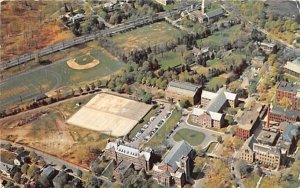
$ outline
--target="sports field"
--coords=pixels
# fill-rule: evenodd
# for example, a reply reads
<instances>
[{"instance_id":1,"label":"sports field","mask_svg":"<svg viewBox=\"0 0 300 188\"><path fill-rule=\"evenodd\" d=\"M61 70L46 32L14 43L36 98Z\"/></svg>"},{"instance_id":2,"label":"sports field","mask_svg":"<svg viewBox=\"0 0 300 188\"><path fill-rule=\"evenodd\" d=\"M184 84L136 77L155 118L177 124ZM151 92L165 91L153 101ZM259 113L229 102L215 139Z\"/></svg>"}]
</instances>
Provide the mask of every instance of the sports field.
<instances>
[{"instance_id":1,"label":"sports field","mask_svg":"<svg viewBox=\"0 0 300 188\"><path fill-rule=\"evenodd\" d=\"M105 134L111 135L116 137L123 136L129 133L134 126L149 112L152 106L144 103L139 102L109 94L102 93L97 95L92 99L77 112L67 120L67 124L74 125L84 128L101 132Z\"/></svg>"},{"instance_id":2,"label":"sports field","mask_svg":"<svg viewBox=\"0 0 300 188\"><path fill-rule=\"evenodd\" d=\"M23 101L34 98L38 95L63 86L67 86L77 85L81 82L95 80L102 77L107 76L115 72L121 68L123 64L117 60L106 51L96 48L84 53L79 52L76 56L66 57L63 59L49 65L39 67L31 71L14 76L5 80L1 81L0 90L1 92L0 97L0 101L1 105L0 110L2 110L9 106L18 104L21 100L20 95ZM75 58L80 66L86 63L90 63L90 60L94 59L99 61L99 64L91 68L82 70L77 70L73 69L68 66L67 61Z\"/></svg>"},{"instance_id":3,"label":"sports field","mask_svg":"<svg viewBox=\"0 0 300 188\"><path fill-rule=\"evenodd\" d=\"M168 42L174 40L176 40L178 36L182 35L183 31L180 31L180 30L173 27L169 24L165 22L160 22L145 26L144 26L128 32L114 35L112 38L113 42L119 46L120 48L124 49L125 53L127 53L134 49L145 48L153 45L156 44Z\"/></svg>"}]
</instances>

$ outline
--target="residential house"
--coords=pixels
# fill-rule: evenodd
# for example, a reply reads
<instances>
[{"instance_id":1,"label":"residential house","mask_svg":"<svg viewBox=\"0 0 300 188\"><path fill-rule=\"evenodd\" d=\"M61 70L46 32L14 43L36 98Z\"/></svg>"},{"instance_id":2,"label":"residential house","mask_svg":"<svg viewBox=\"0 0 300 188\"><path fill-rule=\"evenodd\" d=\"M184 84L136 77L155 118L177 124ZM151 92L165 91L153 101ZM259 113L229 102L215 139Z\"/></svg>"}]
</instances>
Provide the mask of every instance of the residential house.
<instances>
[{"instance_id":1,"label":"residential house","mask_svg":"<svg viewBox=\"0 0 300 188\"><path fill-rule=\"evenodd\" d=\"M207 127L211 127L222 128L225 124L224 116L223 112L222 112L225 107L235 107L237 104L237 95L233 93L227 92L225 88L220 88L217 93L215 93L203 90L201 96L201 102L202 108L196 107L194 108L192 113L190 117L191 117L191 121L196 124Z\"/></svg>"},{"instance_id":2,"label":"residential house","mask_svg":"<svg viewBox=\"0 0 300 188\"><path fill-rule=\"evenodd\" d=\"M263 42L261 43L260 44L260 48L265 51L265 52L269 54L275 51L277 47L276 44Z\"/></svg>"},{"instance_id":3,"label":"residential house","mask_svg":"<svg viewBox=\"0 0 300 188\"><path fill-rule=\"evenodd\" d=\"M290 99L289 100L291 104L291 108L293 109L297 109L300 105L300 85L283 81L281 81L276 89L276 100L278 103L284 98Z\"/></svg>"},{"instance_id":4,"label":"residential house","mask_svg":"<svg viewBox=\"0 0 300 188\"><path fill-rule=\"evenodd\" d=\"M284 71L287 73L297 77L300 78L300 57L297 57L296 59L292 61L288 61L284 67Z\"/></svg>"},{"instance_id":5,"label":"residential house","mask_svg":"<svg viewBox=\"0 0 300 188\"><path fill-rule=\"evenodd\" d=\"M178 80L174 80L169 83L167 88L165 92L165 95L167 99L170 99L178 101L185 99L187 100L193 105L197 104L200 100L201 94L201 86L187 82L177 81Z\"/></svg>"},{"instance_id":6,"label":"residential house","mask_svg":"<svg viewBox=\"0 0 300 188\"><path fill-rule=\"evenodd\" d=\"M237 137L238 137L243 140L247 140L254 132L254 131L258 126L260 121L259 114L257 111L245 111L238 121L237 129L236 133Z\"/></svg>"},{"instance_id":7,"label":"residential house","mask_svg":"<svg viewBox=\"0 0 300 188\"><path fill-rule=\"evenodd\" d=\"M52 181L54 177L58 174L58 171L51 166L46 166L48 167L44 168L41 174L41 176L45 177L47 180Z\"/></svg>"},{"instance_id":8,"label":"residential house","mask_svg":"<svg viewBox=\"0 0 300 188\"><path fill-rule=\"evenodd\" d=\"M181 141L176 143L163 159L162 163L156 164L155 164L152 170L153 174L153 179L157 180L158 183L163 186L168 187L174 186L177 187L183 187L190 178L191 174L190 175L192 168L191 170L192 161L194 158L196 153L193 149L188 143L184 141Z\"/></svg>"}]
</instances>

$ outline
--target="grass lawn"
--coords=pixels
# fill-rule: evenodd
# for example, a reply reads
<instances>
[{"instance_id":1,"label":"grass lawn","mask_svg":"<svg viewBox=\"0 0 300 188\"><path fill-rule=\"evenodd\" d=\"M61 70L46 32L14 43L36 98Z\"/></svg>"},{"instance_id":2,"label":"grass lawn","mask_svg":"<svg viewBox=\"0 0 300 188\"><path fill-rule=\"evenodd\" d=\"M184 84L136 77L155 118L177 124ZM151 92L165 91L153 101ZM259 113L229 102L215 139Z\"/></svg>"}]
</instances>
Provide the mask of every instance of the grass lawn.
<instances>
[{"instance_id":1,"label":"grass lawn","mask_svg":"<svg viewBox=\"0 0 300 188\"><path fill-rule=\"evenodd\" d=\"M298 78L294 76L287 73L285 73L284 76L285 80L287 78L289 82L300 82L300 78Z\"/></svg>"},{"instance_id":2,"label":"grass lawn","mask_svg":"<svg viewBox=\"0 0 300 188\"><path fill-rule=\"evenodd\" d=\"M199 46L209 46L212 48L217 48L222 46L230 40L230 38L235 37L235 31L240 30L240 25L236 25L232 27L231 28L225 29L221 31L216 32L212 35L206 38L197 40L198 47Z\"/></svg>"},{"instance_id":3,"label":"grass lawn","mask_svg":"<svg viewBox=\"0 0 300 188\"><path fill-rule=\"evenodd\" d=\"M255 173L252 173L250 176L243 180L243 182L246 188L247 186L247 188L250 187L248 188L252 187L256 187L256 185L260 177Z\"/></svg>"},{"instance_id":4,"label":"grass lawn","mask_svg":"<svg viewBox=\"0 0 300 188\"><path fill-rule=\"evenodd\" d=\"M75 60L77 64L84 65L88 63L91 63L94 59L92 56L88 55L84 55L77 57Z\"/></svg>"},{"instance_id":5,"label":"grass lawn","mask_svg":"<svg viewBox=\"0 0 300 188\"><path fill-rule=\"evenodd\" d=\"M127 53L134 49L145 48L153 45L156 44L168 42L176 39L177 37L182 35L182 31L173 27L169 24L165 22L159 22L153 24L144 26L125 33L117 34L112 37L113 42L119 46L120 48L124 49L125 53Z\"/></svg>"},{"instance_id":6,"label":"grass lawn","mask_svg":"<svg viewBox=\"0 0 300 188\"><path fill-rule=\"evenodd\" d=\"M15 104L20 103L20 95L23 101L29 100L40 94L65 86L73 86L85 81L90 81L98 79L109 75L115 72L120 69L124 65L118 61L106 51L99 48L95 48L89 51L90 55L99 60L100 64L92 68L84 70L76 70L72 69L67 65L66 61L75 57L69 56L69 59L63 59L54 63L34 69L23 74L17 75L11 78L2 81L0 85L0 92L1 90L0 101L1 105L0 110L2 110L9 106ZM81 58L82 54L83 53L79 53Z\"/></svg>"},{"instance_id":7,"label":"grass lawn","mask_svg":"<svg viewBox=\"0 0 300 188\"><path fill-rule=\"evenodd\" d=\"M206 152L209 153L211 153L214 149L217 144L218 143L211 143L209 147Z\"/></svg>"},{"instance_id":8,"label":"grass lawn","mask_svg":"<svg viewBox=\"0 0 300 188\"><path fill-rule=\"evenodd\" d=\"M217 59L209 60L207 62L207 66L211 67L211 66L221 63L220 59L216 58Z\"/></svg>"},{"instance_id":9,"label":"grass lawn","mask_svg":"<svg viewBox=\"0 0 300 188\"><path fill-rule=\"evenodd\" d=\"M137 132L139 132L145 123L149 121L152 116L154 116L154 114L160 109L157 107L152 109L151 108L151 112L150 110L147 115L144 117L142 122L137 124L130 132L129 135L129 139L135 138L133 137L135 136Z\"/></svg>"},{"instance_id":10,"label":"grass lawn","mask_svg":"<svg viewBox=\"0 0 300 188\"><path fill-rule=\"evenodd\" d=\"M153 148L162 144L162 143L165 138L170 132L180 119L182 114L182 111L177 110L173 110L173 112L171 116L163 126L159 129L158 133L155 134L149 142L144 145L149 146Z\"/></svg>"},{"instance_id":11,"label":"grass lawn","mask_svg":"<svg viewBox=\"0 0 300 188\"><path fill-rule=\"evenodd\" d=\"M215 90L216 86L218 85L219 87L223 85L224 83L225 85L226 79L227 78L221 77L215 77L211 79L206 85L206 89L211 90L209 91Z\"/></svg>"},{"instance_id":12,"label":"grass lawn","mask_svg":"<svg viewBox=\"0 0 300 188\"><path fill-rule=\"evenodd\" d=\"M201 144L205 138L205 135L201 132L199 132L188 129L185 128L178 131L174 136L174 140L178 142L179 141L184 140L191 144L191 145L196 146Z\"/></svg>"},{"instance_id":13,"label":"grass lawn","mask_svg":"<svg viewBox=\"0 0 300 188\"><path fill-rule=\"evenodd\" d=\"M177 51L170 51L163 54L163 56L160 54L156 57L158 61L161 68L166 69L169 67L173 67L182 64L186 63L185 62L184 58L181 55L178 49L175 50Z\"/></svg>"}]
</instances>

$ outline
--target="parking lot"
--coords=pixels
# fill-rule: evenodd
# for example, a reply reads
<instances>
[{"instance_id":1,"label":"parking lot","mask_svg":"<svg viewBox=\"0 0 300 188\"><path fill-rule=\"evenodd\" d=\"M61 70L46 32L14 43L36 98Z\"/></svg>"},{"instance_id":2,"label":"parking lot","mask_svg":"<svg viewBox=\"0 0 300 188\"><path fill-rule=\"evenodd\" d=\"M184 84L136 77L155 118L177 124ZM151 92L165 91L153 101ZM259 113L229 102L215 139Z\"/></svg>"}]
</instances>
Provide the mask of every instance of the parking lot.
<instances>
[{"instance_id":1,"label":"parking lot","mask_svg":"<svg viewBox=\"0 0 300 188\"><path fill-rule=\"evenodd\" d=\"M136 136L131 143L132 146L138 147L143 143L147 142L148 141L156 134L160 127L162 127L166 120L170 117L171 113L171 105L167 103L160 103L163 105L159 105L160 110L153 116L152 116L148 122L145 122L144 126L141 129L136 135Z\"/></svg>"}]
</instances>

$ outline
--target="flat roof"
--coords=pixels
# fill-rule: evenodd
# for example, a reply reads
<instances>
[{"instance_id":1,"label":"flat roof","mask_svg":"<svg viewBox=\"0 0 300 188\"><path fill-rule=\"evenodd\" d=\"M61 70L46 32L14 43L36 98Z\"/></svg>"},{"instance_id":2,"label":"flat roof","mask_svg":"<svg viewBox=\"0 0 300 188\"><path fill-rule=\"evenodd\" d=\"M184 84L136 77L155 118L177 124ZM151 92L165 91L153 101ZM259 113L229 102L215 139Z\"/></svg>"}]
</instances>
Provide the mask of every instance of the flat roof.
<instances>
[{"instance_id":1,"label":"flat roof","mask_svg":"<svg viewBox=\"0 0 300 188\"><path fill-rule=\"evenodd\" d=\"M279 133L277 131L273 131L269 129L270 130L266 129L262 129L259 134L257 138L258 141L265 144L271 144L275 143L275 141Z\"/></svg>"},{"instance_id":2,"label":"flat roof","mask_svg":"<svg viewBox=\"0 0 300 188\"><path fill-rule=\"evenodd\" d=\"M238 127L243 129L246 130L251 130L254 124L257 120L259 117L259 113L255 111L245 111L238 122Z\"/></svg>"}]
</instances>

